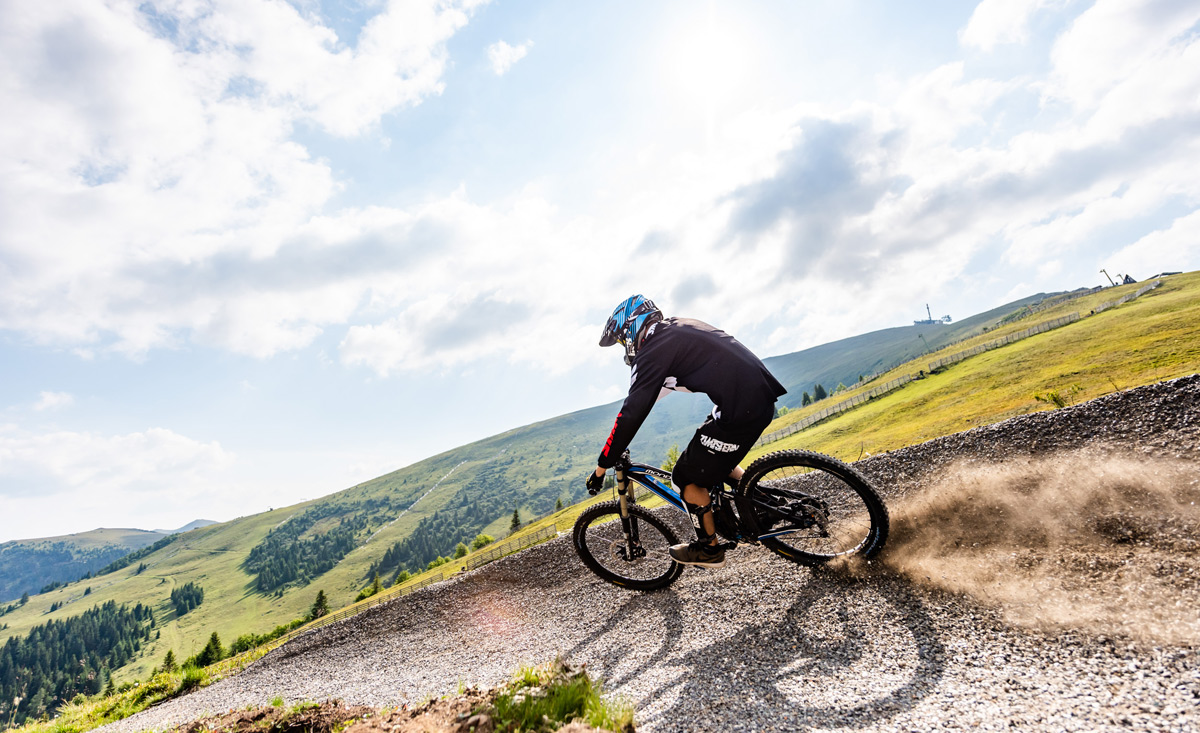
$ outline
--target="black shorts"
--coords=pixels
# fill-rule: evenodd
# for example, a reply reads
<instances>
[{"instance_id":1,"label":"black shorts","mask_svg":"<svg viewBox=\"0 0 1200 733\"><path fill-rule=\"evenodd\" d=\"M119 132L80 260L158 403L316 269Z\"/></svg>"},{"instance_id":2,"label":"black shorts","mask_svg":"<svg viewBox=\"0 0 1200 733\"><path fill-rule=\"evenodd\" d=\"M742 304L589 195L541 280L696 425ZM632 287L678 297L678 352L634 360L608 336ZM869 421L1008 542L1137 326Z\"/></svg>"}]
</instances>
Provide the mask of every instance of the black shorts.
<instances>
[{"instance_id":1,"label":"black shorts","mask_svg":"<svg viewBox=\"0 0 1200 733\"><path fill-rule=\"evenodd\" d=\"M717 487L743 459L774 417L773 405L762 418L742 426L726 426L710 416L698 429L689 443L676 462L672 475L672 482L680 490L689 483L707 487Z\"/></svg>"}]
</instances>

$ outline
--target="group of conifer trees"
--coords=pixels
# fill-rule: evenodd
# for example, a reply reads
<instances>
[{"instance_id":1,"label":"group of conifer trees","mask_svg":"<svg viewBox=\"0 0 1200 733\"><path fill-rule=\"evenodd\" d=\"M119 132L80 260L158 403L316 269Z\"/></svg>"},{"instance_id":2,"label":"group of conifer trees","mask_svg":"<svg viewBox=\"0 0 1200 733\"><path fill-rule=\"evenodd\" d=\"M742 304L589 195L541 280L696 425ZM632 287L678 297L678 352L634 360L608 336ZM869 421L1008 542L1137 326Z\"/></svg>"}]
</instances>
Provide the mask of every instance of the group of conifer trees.
<instances>
[{"instance_id":1,"label":"group of conifer trees","mask_svg":"<svg viewBox=\"0 0 1200 733\"><path fill-rule=\"evenodd\" d=\"M392 583L404 572L415 573L425 570L430 563L444 557L453 558L459 545L472 542L488 524L506 513L514 500L511 484L502 466L485 464L457 494L458 499L453 506L445 507L422 519L408 536L392 545L371 572L385 575L392 573Z\"/></svg>"},{"instance_id":2,"label":"group of conifer trees","mask_svg":"<svg viewBox=\"0 0 1200 733\"><path fill-rule=\"evenodd\" d=\"M192 582L188 582L182 586L171 591L170 595L170 599L175 609L177 617L185 614L191 610L197 607L203 602L204 594L203 588Z\"/></svg>"},{"instance_id":3,"label":"group of conifer trees","mask_svg":"<svg viewBox=\"0 0 1200 733\"><path fill-rule=\"evenodd\" d=\"M252 548L245 563L246 570L256 576L256 589L264 594L294 582L306 582L330 569L357 545L357 536L366 529L368 522L368 511L357 511L341 517L339 524L325 531L302 536L320 520L348 512L348 508L337 503L315 507L273 529L262 542Z\"/></svg>"},{"instance_id":4,"label":"group of conifer trees","mask_svg":"<svg viewBox=\"0 0 1200 733\"><path fill-rule=\"evenodd\" d=\"M177 534L168 535L148 546L125 555L119 558L95 573L96 577L114 572L128 566L134 562L145 558L180 538L182 534Z\"/></svg>"},{"instance_id":5,"label":"group of conifer trees","mask_svg":"<svg viewBox=\"0 0 1200 733\"><path fill-rule=\"evenodd\" d=\"M91 695L102 691L110 681L110 672L127 664L150 638L155 622L151 609L139 603L132 608L109 601L68 619L51 621L35 627L23 638L11 637L0 650L0 721L20 725L28 719L54 713L60 705L80 694Z\"/></svg>"}]
</instances>

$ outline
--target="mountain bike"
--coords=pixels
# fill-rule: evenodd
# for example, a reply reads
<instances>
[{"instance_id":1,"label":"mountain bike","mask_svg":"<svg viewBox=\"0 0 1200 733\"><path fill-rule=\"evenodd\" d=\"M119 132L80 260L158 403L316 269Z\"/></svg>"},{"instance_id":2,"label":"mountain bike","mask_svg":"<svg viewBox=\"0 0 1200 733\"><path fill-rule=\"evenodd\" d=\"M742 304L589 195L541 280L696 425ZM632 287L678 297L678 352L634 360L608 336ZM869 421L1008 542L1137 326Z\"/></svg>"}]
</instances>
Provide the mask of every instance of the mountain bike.
<instances>
[{"instance_id":1,"label":"mountain bike","mask_svg":"<svg viewBox=\"0 0 1200 733\"><path fill-rule=\"evenodd\" d=\"M869 558L879 552L888 538L889 514L877 491L858 471L837 459L810 451L788 450L764 455L750 464L740 481L709 488L716 530L727 550L741 543L760 544L787 559L816 567L836 558L857 555ZM693 520L666 470L632 462L627 450L614 466L616 500L601 502L585 510L575 523L572 536L575 549L586 566L606 581L636 590L651 590L665 587L679 578L685 567L672 559L667 551L673 545L693 540ZM641 499L659 498L667 506L653 509L637 502Z\"/></svg>"}]
</instances>

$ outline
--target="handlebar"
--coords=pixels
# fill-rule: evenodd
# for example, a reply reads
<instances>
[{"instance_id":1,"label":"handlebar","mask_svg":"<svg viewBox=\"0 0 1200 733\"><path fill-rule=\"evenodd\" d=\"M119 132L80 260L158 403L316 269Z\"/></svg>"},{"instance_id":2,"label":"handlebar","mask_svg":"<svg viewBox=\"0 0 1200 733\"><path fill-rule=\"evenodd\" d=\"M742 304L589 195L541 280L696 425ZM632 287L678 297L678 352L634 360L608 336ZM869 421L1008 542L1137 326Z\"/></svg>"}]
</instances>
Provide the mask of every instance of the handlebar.
<instances>
[{"instance_id":1,"label":"handlebar","mask_svg":"<svg viewBox=\"0 0 1200 733\"><path fill-rule=\"evenodd\" d=\"M625 450L612 467L615 472L623 472L635 465L631 462L629 450ZM600 493L603 488L603 481L595 488L591 488L591 480L589 476L587 490L589 495L594 496Z\"/></svg>"}]
</instances>

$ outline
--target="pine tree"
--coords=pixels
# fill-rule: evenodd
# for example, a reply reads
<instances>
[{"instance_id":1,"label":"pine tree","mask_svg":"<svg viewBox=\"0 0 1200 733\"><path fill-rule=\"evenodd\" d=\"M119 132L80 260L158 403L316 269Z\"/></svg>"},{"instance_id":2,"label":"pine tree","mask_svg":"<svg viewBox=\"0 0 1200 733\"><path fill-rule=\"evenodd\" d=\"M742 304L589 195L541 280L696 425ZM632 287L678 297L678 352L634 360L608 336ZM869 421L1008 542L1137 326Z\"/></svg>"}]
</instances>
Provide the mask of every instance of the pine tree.
<instances>
[{"instance_id":1,"label":"pine tree","mask_svg":"<svg viewBox=\"0 0 1200 733\"><path fill-rule=\"evenodd\" d=\"M310 619L317 619L329 613L328 603L325 594L323 590L319 590L310 611Z\"/></svg>"},{"instance_id":2,"label":"pine tree","mask_svg":"<svg viewBox=\"0 0 1200 733\"><path fill-rule=\"evenodd\" d=\"M515 532L520 529L522 523L520 518L519 509L514 509L510 526L510 534Z\"/></svg>"},{"instance_id":3,"label":"pine tree","mask_svg":"<svg viewBox=\"0 0 1200 733\"><path fill-rule=\"evenodd\" d=\"M822 384L817 384L814 388L814 400L819 401L824 399L828 396L826 391Z\"/></svg>"},{"instance_id":4,"label":"pine tree","mask_svg":"<svg viewBox=\"0 0 1200 733\"><path fill-rule=\"evenodd\" d=\"M173 650L168 650L164 658L161 668L161 672L171 672L176 671L178 667Z\"/></svg>"},{"instance_id":5,"label":"pine tree","mask_svg":"<svg viewBox=\"0 0 1200 733\"><path fill-rule=\"evenodd\" d=\"M813 401L812 398L806 390L802 395L801 406L806 406L811 405Z\"/></svg>"},{"instance_id":6,"label":"pine tree","mask_svg":"<svg viewBox=\"0 0 1200 733\"><path fill-rule=\"evenodd\" d=\"M196 658L196 667L205 667L215 663L223 659L225 655L225 651L221 643L217 632L213 632L208 642L202 651Z\"/></svg>"},{"instance_id":7,"label":"pine tree","mask_svg":"<svg viewBox=\"0 0 1200 733\"><path fill-rule=\"evenodd\" d=\"M556 500L555 511L561 511L564 507L563 502L561 497Z\"/></svg>"}]
</instances>

